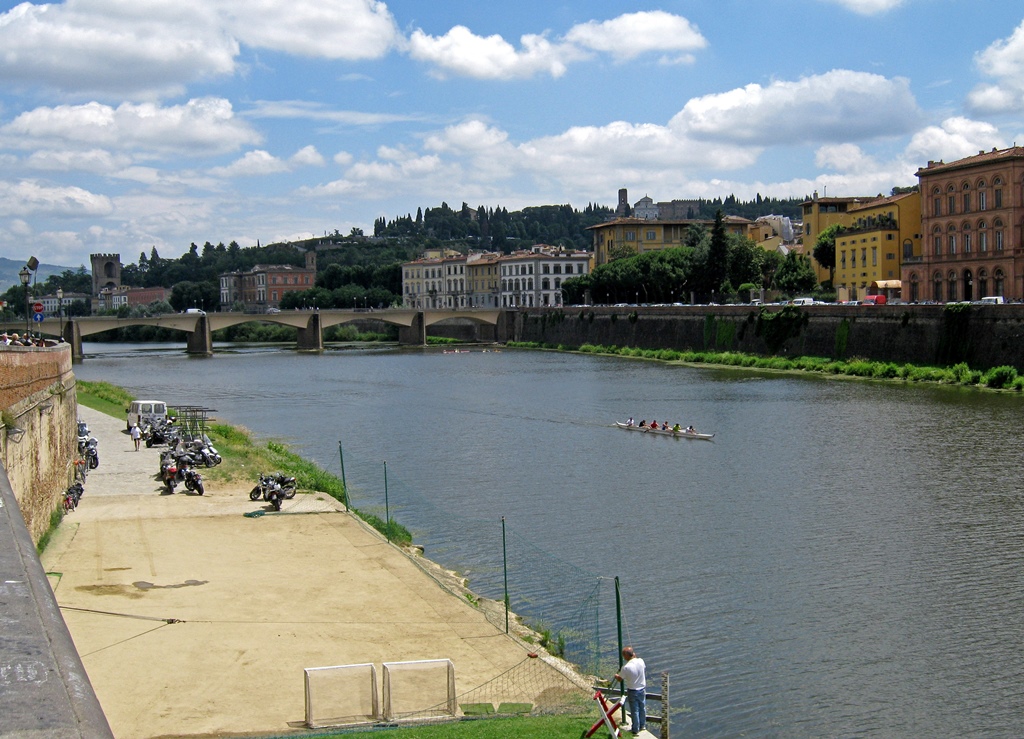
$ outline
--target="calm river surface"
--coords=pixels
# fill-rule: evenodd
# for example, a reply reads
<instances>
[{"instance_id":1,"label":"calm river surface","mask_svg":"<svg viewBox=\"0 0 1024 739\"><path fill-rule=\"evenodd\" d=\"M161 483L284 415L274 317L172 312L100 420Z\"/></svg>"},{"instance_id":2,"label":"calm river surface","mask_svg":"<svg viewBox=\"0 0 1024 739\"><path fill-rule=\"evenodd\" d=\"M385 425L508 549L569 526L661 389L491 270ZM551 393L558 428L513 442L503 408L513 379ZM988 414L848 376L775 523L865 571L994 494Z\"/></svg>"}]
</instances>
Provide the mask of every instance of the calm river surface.
<instances>
[{"instance_id":1,"label":"calm river surface","mask_svg":"<svg viewBox=\"0 0 1024 739\"><path fill-rule=\"evenodd\" d=\"M383 464L387 463L391 513L427 545L427 556L444 562L446 553L474 579L472 549L464 519L499 522L581 571L621 577L625 635L647 661L650 689L657 690L658 672L671 672L675 731L684 736L876 737L1019 736L1024 732L1024 495L1020 472L1022 397L970 391L678 367L643 361L519 351L446 354L438 350L345 350L312 356L274 348L224 349L210 359L187 358L181 346L86 345L87 360L74 370L81 379L110 381L145 397L216 408L218 418L288 442L299 452L337 473L340 441L356 505L383 503ZM712 443L626 433L609 425L628 416L689 424L717 434ZM416 492L450 515L437 516L405 502Z\"/></svg>"}]
</instances>

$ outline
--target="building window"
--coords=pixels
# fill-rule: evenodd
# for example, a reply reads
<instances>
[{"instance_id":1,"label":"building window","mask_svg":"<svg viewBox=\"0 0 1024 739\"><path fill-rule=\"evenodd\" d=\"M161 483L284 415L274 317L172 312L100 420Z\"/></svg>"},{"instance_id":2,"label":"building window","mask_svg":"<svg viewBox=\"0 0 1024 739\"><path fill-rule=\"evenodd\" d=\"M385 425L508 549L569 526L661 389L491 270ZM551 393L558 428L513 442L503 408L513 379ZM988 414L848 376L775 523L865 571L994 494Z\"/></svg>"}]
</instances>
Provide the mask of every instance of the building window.
<instances>
[{"instance_id":1,"label":"building window","mask_svg":"<svg viewBox=\"0 0 1024 739\"><path fill-rule=\"evenodd\" d=\"M979 191L978 196L979 194L978 202L979 210L984 211L987 209L987 193L984 191Z\"/></svg>"},{"instance_id":2,"label":"building window","mask_svg":"<svg viewBox=\"0 0 1024 739\"><path fill-rule=\"evenodd\" d=\"M851 257L851 269L855 269L857 265L856 254L856 249L851 249L850 255Z\"/></svg>"},{"instance_id":3,"label":"building window","mask_svg":"<svg viewBox=\"0 0 1024 739\"><path fill-rule=\"evenodd\" d=\"M963 235L963 250L964 254L968 254L972 252L971 234L969 230L969 226L965 225L965 229Z\"/></svg>"},{"instance_id":4,"label":"building window","mask_svg":"<svg viewBox=\"0 0 1024 739\"><path fill-rule=\"evenodd\" d=\"M656 232L652 230L648 230L646 233L646 239L649 240L655 240L656 236Z\"/></svg>"},{"instance_id":5,"label":"building window","mask_svg":"<svg viewBox=\"0 0 1024 739\"><path fill-rule=\"evenodd\" d=\"M941 216L941 197L938 195L936 195L933 200L933 216L937 217Z\"/></svg>"},{"instance_id":6,"label":"building window","mask_svg":"<svg viewBox=\"0 0 1024 739\"><path fill-rule=\"evenodd\" d=\"M955 194L950 193L948 196L948 214L950 215L954 214L955 210Z\"/></svg>"},{"instance_id":7,"label":"building window","mask_svg":"<svg viewBox=\"0 0 1024 739\"><path fill-rule=\"evenodd\" d=\"M948 276L947 302L953 302L957 301L957 281L956 274L951 271Z\"/></svg>"},{"instance_id":8,"label":"building window","mask_svg":"<svg viewBox=\"0 0 1024 739\"><path fill-rule=\"evenodd\" d=\"M995 203L994 207L998 209L1003 207L1002 200L1002 190L998 188L994 190Z\"/></svg>"},{"instance_id":9,"label":"building window","mask_svg":"<svg viewBox=\"0 0 1024 739\"><path fill-rule=\"evenodd\" d=\"M846 268L846 263L847 259L845 250L841 253L841 269L845 270Z\"/></svg>"},{"instance_id":10,"label":"building window","mask_svg":"<svg viewBox=\"0 0 1024 739\"><path fill-rule=\"evenodd\" d=\"M948 237L948 252L951 256L957 254L956 235L952 233Z\"/></svg>"},{"instance_id":11,"label":"building window","mask_svg":"<svg viewBox=\"0 0 1024 739\"><path fill-rule=\"evenodd\" d=\"M942 237L939 235L935 235L933 238L934 255L939 257L942 253Z\"/></svg>"},{"instance_id":12,"label":"building window","mask_svg":"<svg viewBox=\"0 0 1024 739\"><path fill-rule=\"evenodd\" d=\"M633 231L626 231L625 234L625 240L628 241L635 241L635 232Z\"/></svg>"},{"instance_id":13,"label":"building window","mask_svg":"<svg viewBox=\"0 0 1024 739\"><path fill-rule=\"evenodd\" d=\"M1000 227L1001 223L997 222L996 225L997 229L995 232L995 251L999 252L1003 251L1003 232Z\"/></svg>"},{"instance_id":14,"label":"building window","mask_svg":"<svg viewBox=\"0 0 1024 739\"><path fill-rule=\"evenodd\" d=\"M984 297L988 295L987 288L988 283L986 270L983 269L978 272L978 280L979 292L978 297Z\"/></svg>"},{"instance_id":15,"label":"building window","mask_svg":"<svg viewBox=\"0 0 1024 739\"><path fill-rule=\"evenodd\" d=\"M936 273L933 278L933 293L934 291L933 299L937 302L943 302L942 293L942 279L940 274Z\"/></svg>"},{"instance_id":16,"label":"building window","mask_svg":"<svg viewBox=\"0 0 1024 739\"><path fill-rule=\"evenodd\" d=\"M997 269L994 274L994 294L1000 296L1004 295L1004 276L1001 269Z\"/></svg>"},{"instance_id":17,"label":"building window","mask_svg":"<svg viewBox=\"0 0 1024 739\"><path fill-rule=\"evenodd\" d=\"M861 262L863 267L867 267L867 247L861 249Z\"/></svg>"},{"instance_id":18,"label":"building window","mask_svg":"<svg viewBox=\"0 0 1024 739\"><path fill-rule=\"evenodd\" d=\"M987 228L985 223L981 223L979 226L979 252L987 252L988 243L987 245Z\"/></svg>"},{"instance_id":19,"label":"building window","mask_svg":"<svg viewBox=\"0 0 1024 739\"><path fill-rule=\"evenodd\" d=\"M872 247L872 266L875 267L877 266L877 247Z\"/></svg>"}]
</instances>

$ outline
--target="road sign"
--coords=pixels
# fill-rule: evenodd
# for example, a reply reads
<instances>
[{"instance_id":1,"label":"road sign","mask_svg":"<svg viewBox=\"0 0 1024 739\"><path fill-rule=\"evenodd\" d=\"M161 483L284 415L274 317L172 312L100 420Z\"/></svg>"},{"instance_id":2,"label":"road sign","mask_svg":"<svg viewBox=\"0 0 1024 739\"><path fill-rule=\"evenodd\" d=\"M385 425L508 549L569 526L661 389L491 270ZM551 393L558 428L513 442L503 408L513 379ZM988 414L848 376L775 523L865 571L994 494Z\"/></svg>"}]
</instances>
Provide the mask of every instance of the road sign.
<instances>
[{"instance_id":1,"label":"road sign","mask_svg":"<svg viewBox=\"0 0 1024 739\"><path fill-rule=\"evenodd\" d=\"M45 307L43 303L39 302L35 302L32 307L35 313L40 314L44 312Z\"/></svg>"},{"instance_id":2,"label":"road sign","mask_svg":"<svg viewBox=\"0 0 1024 739\"><path fill-rule=\"evenodd\" d=\"M35 313L33 317L33 320L38 323L44 322L43 321L45 316L41 313Z\"/></svg>"}]
</instances>

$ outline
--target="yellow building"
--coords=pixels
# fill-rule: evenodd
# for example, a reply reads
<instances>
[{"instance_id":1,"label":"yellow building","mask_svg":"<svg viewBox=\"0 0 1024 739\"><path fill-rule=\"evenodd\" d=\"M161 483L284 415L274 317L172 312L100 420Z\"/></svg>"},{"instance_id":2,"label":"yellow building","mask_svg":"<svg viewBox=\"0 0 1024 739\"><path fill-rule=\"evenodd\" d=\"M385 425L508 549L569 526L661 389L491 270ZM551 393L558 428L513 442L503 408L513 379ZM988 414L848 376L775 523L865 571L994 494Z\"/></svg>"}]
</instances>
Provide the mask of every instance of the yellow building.
<instances>
[{"instance_id":1,"label":"yellow building","mask_svg":"<svg viewBox=\"0 0 1024 739\"><path fill-rule=\"evenodd\" d=\"M683 246L691 226L702 226L709 231L714 225L714 220L691 219L671 220L628 218L617 218L608 222L588 227L593 235L593 248L596 266L608 263L613 255L620 256L624 253L637 254ZM747 235L751 221L737 216L725 216L723 222L727 232L743 236Z\"/></svg>"},{"instance_id":2,"label":"yellow building","mask_svg":"<svg viewBox=\"0 0 1024 739\"><path fill-rule=\"evenodd\" d=\"M466 277L468 289L469 307L478 308L495 308L499 306L500 284L500 261L501 255L496 253L475 253L468 255L466 263Z\"/></svg>"},{"instance_id":3,"label":"yellow building","mask_svg":"<svg viewBox=\"0 0 1024 739\"><path fill-rule=\"evenodd\" d=\"M881 197L819 197L815 190L811 200L802 203L803 235L804 254L810 257L820 283L829 280L829 270L818 263L813 257L813 251L818 237L823 230L834 225L849 227L853 221L850 211L877 200Z\"/></svg>"},{"instance_id":4,"label":"yellow building","mask_svg":"<svg viewBox=\"0 0 1024 739\"><path fill-rule=\"evenodd\" d=\"M866 294L884 293L891 297L899 297L901 266L904 260L912 260L921 255L921 197L917 191L874 200L867 204L850 208L845 214L850 221L836 239L836 262L834 282L838 300L862 298Z\"/></svg>"}]
</instances>

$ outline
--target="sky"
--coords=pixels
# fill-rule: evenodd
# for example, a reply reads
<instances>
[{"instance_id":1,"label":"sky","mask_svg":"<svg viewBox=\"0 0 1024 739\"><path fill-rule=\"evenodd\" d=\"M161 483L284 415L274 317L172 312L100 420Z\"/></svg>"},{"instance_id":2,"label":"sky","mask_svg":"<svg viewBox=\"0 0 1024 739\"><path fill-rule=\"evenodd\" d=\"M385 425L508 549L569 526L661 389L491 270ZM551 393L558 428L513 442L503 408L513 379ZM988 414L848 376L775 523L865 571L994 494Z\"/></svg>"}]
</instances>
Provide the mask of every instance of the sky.
<instances>
[{"instance_id":1,"label":"sky","mask_svg":"<svg viewBox=\"0 0 1024 739\"><path fill-rule=\"evenodd\" d=\"M629 199L796 197L874 195L917 183L915 172L930 160L947 161L1024 142L1024 6L1008 0L683 0L677 2L398 0L85 0L16 4L0 0L0 256L77 267L92 253L120 253L127 264L155 248L162 257L178 257L193 243L267 244L359 228L371 235L375 219L415 214L417 207L521 207L549 204L616 204L618 188L629 188Z\"/></svg>"}]
</instances>

